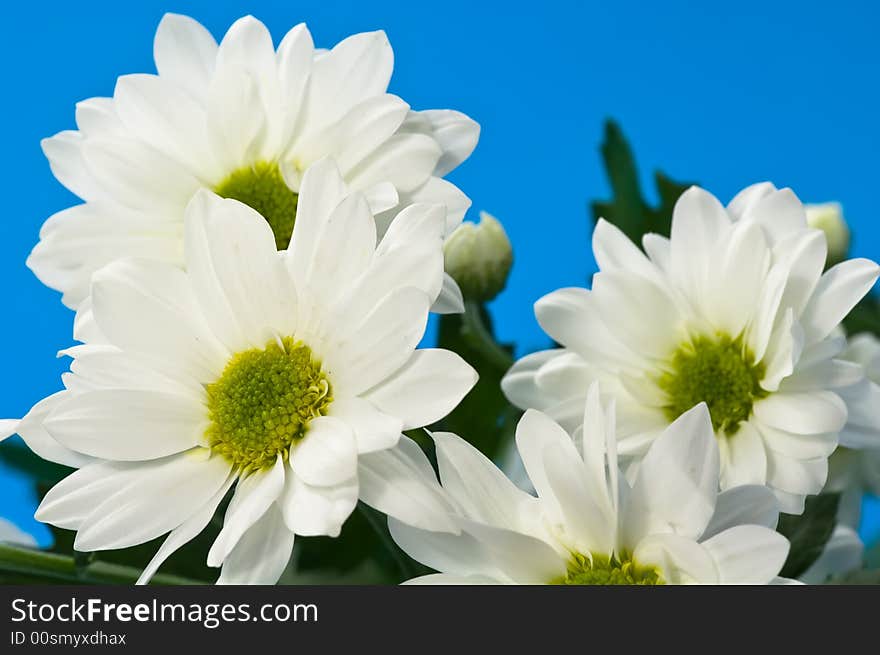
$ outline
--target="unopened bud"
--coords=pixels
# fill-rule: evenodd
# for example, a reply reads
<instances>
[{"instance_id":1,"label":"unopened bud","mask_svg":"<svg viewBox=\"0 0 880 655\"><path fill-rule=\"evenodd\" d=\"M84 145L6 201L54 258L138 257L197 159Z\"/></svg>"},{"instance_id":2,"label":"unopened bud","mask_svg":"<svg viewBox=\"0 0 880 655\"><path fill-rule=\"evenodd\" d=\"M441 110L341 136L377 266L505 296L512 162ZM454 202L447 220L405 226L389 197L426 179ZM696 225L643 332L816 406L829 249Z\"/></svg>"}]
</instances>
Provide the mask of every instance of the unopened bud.
<instances>
[{"instance_id":1,"label":"unopened bud","mask_svg":"<svg viewBox=\"0 0 880 655\"><path fill-rule=\"evenodd\" d=\"M501 223L486 212L480 212L480 223L462 223L447 240L444 249L446 271L456 280L466 300L485 302L493 299L504 289L513 260L512 247Z\"/></svg>"},{"instance_id":2,"label":"unopened bud","mask_svg":"<svg viewBox=\"0 0 880 655\"><path fill-rule=\"evenodd\" d=\"M809 226L821 230L825 233L828 246L828 266L832 265L845 259L849 250L850 238L850 231L844 218L841 204L834 202L820 204L806 205L805 209Z\"/></svg>"}]
</instances>

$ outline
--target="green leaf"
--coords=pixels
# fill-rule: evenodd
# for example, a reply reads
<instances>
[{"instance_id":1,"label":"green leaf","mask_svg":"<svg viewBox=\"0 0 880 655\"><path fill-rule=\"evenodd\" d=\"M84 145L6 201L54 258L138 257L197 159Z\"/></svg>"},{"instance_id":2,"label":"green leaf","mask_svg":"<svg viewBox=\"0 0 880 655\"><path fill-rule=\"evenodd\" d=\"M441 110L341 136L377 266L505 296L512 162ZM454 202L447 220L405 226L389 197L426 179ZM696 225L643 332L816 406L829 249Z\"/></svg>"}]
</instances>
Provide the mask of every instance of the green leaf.
<instances>
[{"instance_id":1,"label":"green leaf","mask_svg":"<svg viewBox=\"0 0 880 655\"><path fill-rule=\"evenodd\" d=\"M844 320L843 324L847 334L852 335L868 332L880 338L880 303L876 295L870 294L862 299Z\"/></svg>"},{"instance_id":2,"label":"green leaf","mask_svg":"<svg viewBox=\"0 0 880 655\"><path fill-rule=\"evenodd\" d=\"M463 437L489 457L494 458L500 454L513 426L520 415L519 411L511 407L501 391L501 379L513 363L512 346L499 344L495 338L489 313L483 304L468 302L465 313L460 315L453 314L440 316L438 347L454 351L466 360L479 373L479 379L475 387L450 414L430 429L453 432Z\"/></svg>"},{"instance_id":3,"label":"green leaf","mask_svg":"<svg viewBox=\"0 0 880 655\"><path fill-rule=\"evenodd\" d=\"M838 493L829 493L807 498L803 515L780 515L777 530L789 539L791 546L790 552L781 573L783 577L796 578L805 572L821 554L835 527L838 507L840 497Z\"/></svg>"},{"instance_id":4,"label":"green leaf","mask_svg":"<svg viewBox=\"0 0 880 655\"><path fill-rule=\"evenodd\" d=\"M643 197L634 155L621 129L615 121L607 120L605 127L605 133L601 151L613 195L611 201L594 201L591 205L594 222L603 218L620 228L634 243L640 244L642 236L647 233L656 233L666 236L670 233L673 206L680 196L692 184L676 182L658 170L654 176L660 203L657 207L650 206Z\"/></svg>"},{"instance_id":5,"label":"green leaf","mask_svg":"<svg viewBox=\"0 0 880 655\"><path fill-rule=\"evenodd\" d=\"M3 442L0 446L0 460L7 466L25 475L39 483L46 484L50 486L59 481L74 471L74 469L42 459L25 446L19 444L17 439Z\"/></svg>"}]
</instances>

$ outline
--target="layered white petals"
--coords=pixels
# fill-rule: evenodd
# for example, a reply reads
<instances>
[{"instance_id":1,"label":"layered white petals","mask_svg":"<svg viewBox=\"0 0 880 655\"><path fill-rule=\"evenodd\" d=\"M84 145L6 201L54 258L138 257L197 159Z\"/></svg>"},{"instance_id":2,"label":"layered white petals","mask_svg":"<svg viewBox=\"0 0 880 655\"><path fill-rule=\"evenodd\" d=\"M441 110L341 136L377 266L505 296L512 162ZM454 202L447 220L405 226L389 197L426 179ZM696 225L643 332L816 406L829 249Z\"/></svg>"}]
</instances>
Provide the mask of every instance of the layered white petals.
<instances>
[{"instance_id":1,"label":"layered white petals","mask_svg":"<svg viewBox=\"0 0 880 655\"><path fill-rule=\"evenodd\" d=\"M100 267L126 255L180 263L186 240L182 228L186 206L199 190L217 190L232 174L260 164L275 164L292 191L302 193L309 170L325 158L333 158L350 187L364 192L380 235L399 211L412 203L437 203L448 209L443 235L448 235L462 219L471 201L442 177L471 155L479 136L479 124L454 110L412 111L405 101L386 92L395 61L391 47L383 31L351 35L328 51L316 49L306 25L297 25L284 36L276 50L266 25L249 15L231 25L219 44L203 26L187 16L166 14L156 30L153 52L158 74L122 75L111 98L91 98L77 105L78 131L65 131L43 141L43 149L58 180L85 201L84 209L96 219L66 221L64 234L44 234L29 263L41 280L64 293L64 302L74 309L87 299L91 277ZM446 293L437 310L456 311L455 298ZM309 214L309 202L300 202L298 215ZM337 205L331 194L324 202Z\"/></svg>"},{"instance_id":2,"label":"layered white petals","mask_svg":"<svg viewBox=\"0 0 880 655\"><path fill-rule=\"evenodd\" d=\"M604 395L617 401L620 451L636 465L675 416L669 412L681 390L673 385L686 362L708 357L705 380L689 371L692 401L707 401L711 412L725 412L725 401L734 400L748 411L730 416L712 416L719 448L719 480L722 490L745 484L770 485L788 511L801 511L805 497L818 492L825 461L839 442L864 449L880 443L880 411L876 410L880 387L865 381L859 365L840 360L845 343L836 332L838 324L877 281L880 267L867 260L847 260L823 273L827 252L824 232L808 227L804 207L792 191L765 183L746 188L725 208L710 194L696 186L683 193L674 207L670 238L648 233L643 239L644 254L616 227L600 219L593 234L593 251L600 270L593 277L592 289L559 289L538 300L534 310L540 325L563 349L528 355L513 366L501 383L508 400L524 409L541 409L574 433L580 423L573 409L594 381L601 381ZM719 380L710 346L715 341L740 346L743 361L760 386L717 404L711 402L717 390L735 389L742 382Z\"/></svg>"},{"instance_id":3,"label":"layered white petals","mask_svg":"<svg viewBox=\"0 0 880 655\"><path fill-rule=\"evenodd\" d=\"M517 427L517 447L537 499L519 489L479 452L454 434L434 433L442 489L449 499L453 528L418 526L406 518L388 521L395 542L412 557L440 573L415 579L412 584L587 584L615 579L621 562L632 561L631 575L654 575L665 584L766 584L775 579L787 557L789 542L774 531L778 510L773 493L761 486L735 488L718 495L719 453L707 408L704 403L687 412L654 441L630 481L618 470L615 411L613 404L603 405L597 383L590 386L583 410L583 429L573 440L556 422L537 410L527 410ZM433 481L433 473L423 455L413 464L424 481Z\"/></svg>"}]
</instances>

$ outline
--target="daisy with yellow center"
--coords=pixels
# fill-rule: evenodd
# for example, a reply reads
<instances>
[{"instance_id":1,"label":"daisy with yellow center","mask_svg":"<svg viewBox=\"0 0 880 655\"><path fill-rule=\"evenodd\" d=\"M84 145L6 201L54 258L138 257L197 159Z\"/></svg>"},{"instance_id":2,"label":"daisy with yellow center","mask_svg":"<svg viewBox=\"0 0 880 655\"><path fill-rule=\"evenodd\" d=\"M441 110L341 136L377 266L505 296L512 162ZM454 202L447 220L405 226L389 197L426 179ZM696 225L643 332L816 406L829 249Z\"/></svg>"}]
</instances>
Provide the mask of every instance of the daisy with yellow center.
<instances>
[{"instance_id":1,"label":"daisy with yellow center","mask_svg":"<svg viewBox=\"0 0 880 655\"><path fill-rule=\"evenodd\" d=\"M441 205L410 205L377 246L375 220L363 195L350 192L331 160L312 165L302 181L297 218L289 248L279 254L271 225L247 205L202 190L187 208L185 269L152 260L124 259L105 268L94 278L91 313L102 340L70 348L71 372L64 377L66 390L41 403L38 422L47 439L81 458L80 469L51 489L39 507L38 519L77 531L75 548L84 551L124 548L169 534L141 580L145 582L174 550L202 531L229 490L234 487L222 530L207 556L209 565L222 567L220 583L274 583L285 569L295 535L337 535L359 499L389 513L407 518L436 502L410 494L399 463L410 445L400 431L433 423L451 410L476 382L476 372L454 353L438 349L415 349L424 334L429 308L442 288L444 209ZM33 428L37 421L29 415L18 428Z\"/></svg>"},{"instance_id":2,"label":"daisy with yellow center","mask_svg":"<svg viewBox=\"0 0 880 655\"><path fill-rule=\"evenodd\" d=\"M572 438L544 413L529 409L517 425L516 444L537 498L516 487L485 456L456 435L435 433L440 484L427 474L424 486L442 489L446 496L447 514L455 522L456 530L430 531L409 526L392 518L389 522L394 539L407 554L439 572L409 581L415 584L658 585L671 584L764 584L775 581L789 550L788 541L774 530L779 510L772 491L760 486L742 486L718 493L718 447L705 403L682 414L653 442L631 484L618 469L614 406L602 406L597 383L589 390L582 418L583 428ZM426 460L412 467L430 471Z\"/></svg>"},{"instance_id":3,"label":"daisy with yellow center","mask_svg":"<svg viewBox=\"0 0 880 655\"><path fill-rule=\"evenodd\" d=\"M702 401L708 408L720 450L720 483L725 489L742 484L768 485L775 491L784 512L802 513L806 496L821 491L828 473L828 456L834 451L847 418L847 407L839 392L860 382L865 372L840 357L845 343L833 333L842 319L873 285L880 269L874 262L861 259L844 261L824 272L827 248L824 233L808 227L804 208L792 192L761 183L743 191L725 208L711 195L695 186L683 194L674 208L670 238L646 234L641 250L613 225L600 220L593 236L593 249L599 268L590 290L573 288L557 290L535 303L538 322L562 348L536 353L517 362L502 382L507 397L519 407L541 409L572 431L580 421L579 407L591 382L601 380L604 393L617 400L621 455L635 464L670 423Z\"/></svg>"},{"instance_id":4,"label":"daisy with yellow center","mask_svg":"<svg viewBox=\"0 0 880 655\"><path fill-rule=\"evenodd\" d=\"M480 127L465 115L451 110L414 111L400 98L387 92L394 64L393 52L384 32L355 34L328 51L316 50L306 24L297 25L285 35L276 49L267 27L250 15L234 22L219 44L195 19L168 13L157 28L153 50L157 74L121 75L111 98L90 98L76 105L77 130L65 131L43 141L43 149L58 180L85 202L50 217L27 263L43 283L62 292L65 305L78 309L87 297L92 274L111 261L130 256L184 265L183 225L186 206L201 188L243 202L260 213L271 226L277 249L287 248L297 216L303 175L312 164L326 156L334 157L348 185L364 193L382 235L397 212L392 209L415 203L443 204L447 210L442 234L450 235L471 203L467 197L442 177L468 157L476 145ZM452 279L447 277L435 311L461 311L461 296Z\"/></svg>"}]
</instances>

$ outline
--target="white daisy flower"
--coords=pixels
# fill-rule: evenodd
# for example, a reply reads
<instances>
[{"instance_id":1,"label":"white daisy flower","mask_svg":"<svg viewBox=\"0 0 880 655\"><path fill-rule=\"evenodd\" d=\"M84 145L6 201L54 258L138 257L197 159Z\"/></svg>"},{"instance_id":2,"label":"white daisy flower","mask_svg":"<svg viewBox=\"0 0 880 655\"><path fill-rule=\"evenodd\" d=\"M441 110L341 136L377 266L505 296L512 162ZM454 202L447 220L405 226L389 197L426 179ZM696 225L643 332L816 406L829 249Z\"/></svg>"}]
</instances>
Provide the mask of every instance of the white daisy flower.
<instances>
[{"instance_id":1,"label":"white daisy flower","mask_svg":"<svg viewBox=\"0 0 880 655\"><path fill-rule=\"evenodd\" d=\"M224 197L238 199L261 213L272 228L277 248L285 248L292 233L304 171L323 156L333 156L350 186L365 193L383 234L396 206L422 202L446 204L446 235L460 223L471 201L453 185L441 178L469 156L479 137L479 126L465 115L451 110L411 111L406 102L386 92L393 69L393 52L384 32L361 33L345 39L329 51L317 50L304 23L287 32L276 50L267 28L250 15L235 22L218 45L204 26L185 16L166 14L157 29L153 52L158 73L125 75L118 79L112 98L90 98L76 105L77 131L64 131L43 141L43 149L58 180L86 202L55 214L45 224L27 264L46 285L63 292L63 303L76 309L88 294L90 276L105 264L127 255L183 264L183 219L185 207L199 189L207 188ZM448 280L437 311L461 311L460 293Z\"/></svg>"},{"instance_id":2,"label":"white daisy flower","mask_svg":"<svg viewBox=\"0 0 880 655\"><path fill-rule=\"evenodd\" d=\"M591 290L572 288L555 291L535 303L537 319L546 332L564 348L535 353L517 362L502 382L505 393L515 405L543 410L570 430L577 426L584 395L592 380L602 380L604 392L617 399L621 455L636 462L668 424L700 401L708 404L720 449L721 483L724 490L742 484L766 484L775 490L786 513L802 513L805 495L818 493L825 483L829 456L846 421L847 408L835 389L855 384L862 376L861 368L838 357L845 344L831 332L878 278L878 265L865 259L848 260L823 273L827 245L822 231L808 228L802 204L789 189L779 190L767 183L748 187L725 208L708 192L695 187L685 192L675 205L670 239L649 233L643 240L644 253L613 225L600 220L593 235L593 248L600 271L594 276Z\"/></svg>"},{"instance_id":3,"label":"white daisy flower","mask_svg":"<svg viewBox=\"0 0 880 655\"><path fill-rule=\"evenodd\" d=\"M765 486L742 486L718 494L718 449L705 403L678 417L652 444L631 486L618 471L613 403L603 409L595 384L587 397L580 448L559 424L537 410L526 411L518 426L515 440L538 498L519 489L477 450L454 434L434 433L440 475L459 533L421 530L390 518L389 523L394 540L410 557L440 572L410 581L421 584L733 584L737 583L764 584L775 580L788 554L789 542L774 530L778 515L776 499Z\"/></svg>"},{"instance_id":4,"label":"white daisy flower","mask_svg":"<svg viewBox=\"0 0 880 655\"><path fill-rule=\"evenodd\" d=\"M838 518L845 525L858 529L861 517L861 507L864 493L880 494L880 340L870 333L863 333L851 337L839 358L862 367L865 377L856 384L838 391L848 406L848 421L841 433L840 446L831 456L829 477L826 488L841 494Z\"/></svg>"},{"instance_id":5,"label":"white daisy flower","mask_svg":"<svg viewBox=\"0 0 880 655\"><path fill-rule=\"evenodd\" d=\"M477 373L456 354L442 349L416 349L442 282L444 208L439 205L411 204L377 247L375 220L362 193L348 193L331 161L312 165L302 180L298 217L289 250L278 254L272 229L253 208L201 190L186 211L185 269L151 260L119 260L96 274L92 290L94 320L108 342L75 346L65 353L74 358L62 392L41 424L63 447L96 458L51 489L38 508L38 519L77 532L75 549L85 551L124 548L170 533L140 581L146 581L172 552L201 532L232 485L236 486L220 533L208 555L208 565L223 566L220 583L274 583L287 564L295 535L337 535L359 499L391 514L420 500L399 483L401 455L414 446L400 431L432 423L447 414L475 384Z\"/></svg>"}]
</instances>

